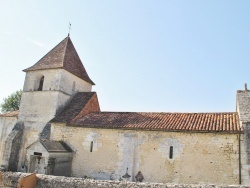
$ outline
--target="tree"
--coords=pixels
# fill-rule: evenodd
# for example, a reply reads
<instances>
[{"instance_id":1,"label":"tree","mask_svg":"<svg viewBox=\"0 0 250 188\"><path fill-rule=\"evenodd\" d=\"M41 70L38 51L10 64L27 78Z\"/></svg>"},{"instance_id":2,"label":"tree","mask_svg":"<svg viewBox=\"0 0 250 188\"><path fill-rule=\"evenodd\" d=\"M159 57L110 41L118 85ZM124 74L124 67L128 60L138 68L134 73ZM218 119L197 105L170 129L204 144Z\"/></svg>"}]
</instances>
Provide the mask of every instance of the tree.
<instances>
[{"instance_id":1,"label":"tree","mask_svg":"<svg viewBox=\"0 0 250 188\"><path fill-rule=\"evenodd\" d=\"M1 108L1 112L4 113L11 111L19 110L20 102L21 98L22 90L19 90L15 92L10 95L6 98L3 99L3 101L0 106Z\"/></svg>"}]
</instances>

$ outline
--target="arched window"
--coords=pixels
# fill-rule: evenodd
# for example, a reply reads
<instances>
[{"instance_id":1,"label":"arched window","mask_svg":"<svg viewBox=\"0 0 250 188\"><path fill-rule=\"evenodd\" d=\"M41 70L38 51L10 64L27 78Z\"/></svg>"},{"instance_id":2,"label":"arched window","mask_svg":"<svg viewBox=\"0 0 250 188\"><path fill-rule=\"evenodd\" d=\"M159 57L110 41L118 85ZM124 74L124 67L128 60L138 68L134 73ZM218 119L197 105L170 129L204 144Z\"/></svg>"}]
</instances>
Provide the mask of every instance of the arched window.
<instances>
[{"instance_id":1,"label":"arched window","mask_svg":"<svg viewBox=\"0 0 250 188\"><path fill-rule=\"evenodd\" d=\"M173 159L173 146L170 146L169 154L169 158L172 159Z\"/></svg>"},{"instance_id":2,"label":"arched window","mask_svg":"<svg viewBox=\"0 0 250 188\"><path fill-rule=\"evenodd\" d=\"M38 86L38 91L42 91L43 90L44 76L42 76L40 80L39 87Z\"/></svg>"}]
</instances>

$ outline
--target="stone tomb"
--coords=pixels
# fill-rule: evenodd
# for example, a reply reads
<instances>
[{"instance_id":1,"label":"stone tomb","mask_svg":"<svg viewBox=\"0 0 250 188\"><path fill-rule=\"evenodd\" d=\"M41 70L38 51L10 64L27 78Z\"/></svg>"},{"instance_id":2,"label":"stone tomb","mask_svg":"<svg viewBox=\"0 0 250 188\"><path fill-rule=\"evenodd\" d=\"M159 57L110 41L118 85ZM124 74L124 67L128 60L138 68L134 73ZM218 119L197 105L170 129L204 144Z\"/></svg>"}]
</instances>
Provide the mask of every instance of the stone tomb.
<instances>
[{"instance_id":1,"label":"stone tomb","mask_svg":"<svg viewBox=\"0 0 250 188\"><path fill-rule=\"evenodd\" d=\"M66 176L70 176L71 174L71 166L72 162L73 152L69 146L65 143L62 141L56 141L44 139L45 140L39 140L27 147L26 162L27 166L23 168L27 168L27 172L51 175Z\"/></svg>"}]
</instances>

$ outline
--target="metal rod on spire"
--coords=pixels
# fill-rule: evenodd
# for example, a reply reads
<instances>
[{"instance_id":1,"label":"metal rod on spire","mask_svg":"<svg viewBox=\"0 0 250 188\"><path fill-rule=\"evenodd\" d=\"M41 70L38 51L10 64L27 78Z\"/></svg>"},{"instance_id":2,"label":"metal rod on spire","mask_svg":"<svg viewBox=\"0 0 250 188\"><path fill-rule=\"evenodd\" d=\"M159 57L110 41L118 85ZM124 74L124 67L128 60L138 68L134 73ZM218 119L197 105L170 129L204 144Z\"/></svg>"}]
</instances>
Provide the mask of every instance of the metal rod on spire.
<instances>
[{"instance_id":1,"label":"metal rod on spire","mask_svg":"<svg viewBox=\"0 0 250 188\"><path fill-rule=\"evenodd\" d=\"M69 21L69 27L68 25L69 31L68 36L70 36L71 24Z\"/></svg>"}]
</instances>

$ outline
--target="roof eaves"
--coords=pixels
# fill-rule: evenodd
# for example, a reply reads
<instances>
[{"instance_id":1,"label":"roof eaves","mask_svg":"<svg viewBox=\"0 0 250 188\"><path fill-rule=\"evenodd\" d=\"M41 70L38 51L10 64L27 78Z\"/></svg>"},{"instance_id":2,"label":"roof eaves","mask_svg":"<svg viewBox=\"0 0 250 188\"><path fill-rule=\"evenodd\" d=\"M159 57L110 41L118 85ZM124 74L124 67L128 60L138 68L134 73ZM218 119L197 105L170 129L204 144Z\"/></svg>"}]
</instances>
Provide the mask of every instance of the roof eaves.
<instances>
[{"instance_id":1,"label":"roof eaves","mask_svg":"<svg viewBox=\"0 0 250 188\"><path fill-rule=\"evenodd\" d=\"M106 129L112 129L127 130L131 130L148 131L153 131L170 132L184 132L191 133L189 132L196 133L213 133L230 134L242 134L244 133L243 130L235 131L216 130L197 130L179 129L170 129L148 128L142 128L124 127L117 127L99 126L90 125L74 124L66 123L66 126L72 127L89 128Z\"/></svg>"},{"instance_id":2,"label":"roof eaves","mask_svg":"<svg viewBox=\"0 0 250 188\"><path fill-rule=\"evenodd\" d=\"M90 78L88 79L84 79L80 77L74 73L69 71L65 69L63 69L69 72L79 78L87 82L88 83L92 84L90 85L95 85L95 84Z\"/></svg>"},{"instance_id":3,"label":"roof eaves","mask_svg":"<svg viewBox=\"0 0 250 188\"><path fill-rule=\"evenodd\" d=\"M17 111L12 111L4 113L5 114L0 114L0 117L18 117L19 113L19 110L15 110Z\"/></svg>"}]
</instances>

